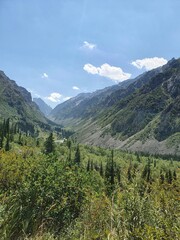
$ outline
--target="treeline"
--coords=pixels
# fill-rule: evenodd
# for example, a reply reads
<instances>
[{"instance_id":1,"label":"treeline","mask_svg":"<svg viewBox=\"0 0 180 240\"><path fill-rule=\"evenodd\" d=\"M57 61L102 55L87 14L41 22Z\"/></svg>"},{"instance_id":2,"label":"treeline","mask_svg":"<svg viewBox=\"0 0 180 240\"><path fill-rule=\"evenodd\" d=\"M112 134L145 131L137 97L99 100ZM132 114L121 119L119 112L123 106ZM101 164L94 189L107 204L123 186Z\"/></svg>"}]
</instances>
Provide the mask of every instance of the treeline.
<instances>
[{"instance_id":1,"label":"treeline","mask_svg":"<svg viewBox=\"0 0 180 240\"><path fill-rule=\"evenodd\" d=\"M32 125L25 122L19 121L13 121L13 120L9 118L7 119L3 119L0 123L0 149L4 149L5 151L9 151L11 148L11 143L15 142L16 143L22 146L23 145L28 145L28 137L32 137L32 138L36 139L36 144L38 147L40 140L39 133L42 132L42 129L38 127L32 126ZM70 131L64 129L60 127L49 126L48 131L49 134L49 131L54 129L55 134L61 139L65 138L65 139L72 135L73 133L74 132Z\"/></svg>"}]
</instances>

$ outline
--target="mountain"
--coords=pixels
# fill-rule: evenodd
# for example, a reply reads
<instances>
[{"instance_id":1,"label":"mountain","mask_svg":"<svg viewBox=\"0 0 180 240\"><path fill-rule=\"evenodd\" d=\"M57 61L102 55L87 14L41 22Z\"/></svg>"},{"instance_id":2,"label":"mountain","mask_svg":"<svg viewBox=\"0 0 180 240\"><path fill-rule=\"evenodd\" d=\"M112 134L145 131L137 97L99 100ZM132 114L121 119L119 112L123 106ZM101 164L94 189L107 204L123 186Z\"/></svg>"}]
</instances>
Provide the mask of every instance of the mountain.
<instances>
[{"instance_id":1,"label":"mountain","mask_svg":"<svg viewBox=\"0 0 180 240\"><path fill-rule=\"evenodd\" d=\"M49 129L50 127L50 121L44 117L44 116L40 111L37 105L32 100L31 94L24 88L17 85L15 81L11 80L7 77L3 71L0 71L0 119L6 118L10 118L20 123L21 125L21 130L26 129L33 132L34 126L39 126L43 128Z\"/></svg>"},{"instance_id":2,"label":"mountain","mask_svg":"<svg viewBox=\"0 0 180 240\"><path fill-rule=\"evenodd\" d=\"M54 121L62 124L65 126L73 125L78 123L80 119L87 119L96 115L95 112L98 113L104 107L104 101L114 92L118 90L122 90L126 89L129 85L135 81L135 79L130 79L132 80L127 80L118 84L119 85L114 85L110 87L107 87L101 90L98 90L92 93L81 93L75 97L68 100L56 106L51 112L49 116L50 119Z\"/></svg>"},{"instance_id":3,"label":"mountain","mask_svg":"<svg viewBox=\"0 0 180 240\"><path fill-rule=\"evenodd\" d=\"M40 98L33 98L33 102L35 102L38 106L41 112L47 117L50 113L52 110L52 108L48 105Z\"/></svg>"},{"instance_id":4,"label":"mountain","mask_svg":"<svg viewBox=\"0 0 180 240\"><path fill-rule=\"evenodd\" d=\"M76 132L76 136L79 141L89 144L110 147L114 147L132 151L143 151L152 153L171 154L180 154L180 59L173 59L163 66L145 73L134 79L106 89L88 95L80 96L73 98L66 102L57 106L50 114L51 118L58 122L63 124L68 127L72 127Z\"/></svg>"}]
</instances>

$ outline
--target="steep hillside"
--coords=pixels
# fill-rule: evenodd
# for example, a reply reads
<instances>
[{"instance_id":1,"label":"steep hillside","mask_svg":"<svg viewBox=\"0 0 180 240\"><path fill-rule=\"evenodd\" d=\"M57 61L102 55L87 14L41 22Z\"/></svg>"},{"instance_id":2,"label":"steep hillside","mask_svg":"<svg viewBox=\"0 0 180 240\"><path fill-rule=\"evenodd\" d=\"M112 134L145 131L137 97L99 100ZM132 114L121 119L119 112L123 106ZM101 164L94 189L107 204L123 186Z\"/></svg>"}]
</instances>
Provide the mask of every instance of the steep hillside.
<instances>
[{"instance_id":1,"label":"steep hillside","mask_svg":"<svg viewBox=\"0 0 180 240\"><path fill-rule=\"evenodd\" d=\"M35 102L38 106L41 112L46 116L48 116L52 110L52 108L48 105L40 98L33 98L33 102Z\"/></svg>"},{"instance_id":2,"label":"steep hillside","mask_svg":"<svg viewBox=\"0 0 180 240\"><path fill-rule=\"evenodd\" d=\"M21 126L23 129L23 127L30 130L30 132L33 128L33 126L37 125L41 127L49 129L49 125L50 121L46 119L40 111L38 107L32 100L31 95L25 88L21 87L18 86L15 82L15 81L9 79L4 73L5 72L0 71L0 118L11 118L15 120L16 121L21 122Z\"/></svg>"},{"instance_id":3,"label":"steep hillside","mask_svg":"<svg viewBox=\"0 0 180 240\"><path fill-rule=\"evenodd\" d=\"M110 87L105 88L101 90L98 90L92 93L82 93L73 98L72 98L65 102L61 104L60 104L53 109L49 116L50 118L51 119L66 126L71 126L78 123L80 119L86 119L94 117L100 111L105 107L105 102L113 92L115 92L118 90L122 90L126 89L129 85L135 81L137 80L133 79L130 79L132 80L127 80L117 85L114 85ZM107 103L106 106L107 108Z\"/></svg>"},{"instance_id":4,"label":"steep hillside","mask_svg":"<svg viewBox=\"0 0 180 240\"><path fill-rule=\"evenodd\" d=\"M164 66L145 73L133 80L132 83L123 88L119 87L120 88L109 92L109 88L104 92L83 101L68 112L68 106L66 109L67 115L60 111L57 111L54 118L67 126L73 126L77 133L76 137L82 142L95 145L120 148L136 151L146 151L154 153L163 153L180 154L180 59L177 60L173 59ZM71 105L75 102L71 99ZM61 105L56 108L61 109Z\"/></svg>"}]
</instances>

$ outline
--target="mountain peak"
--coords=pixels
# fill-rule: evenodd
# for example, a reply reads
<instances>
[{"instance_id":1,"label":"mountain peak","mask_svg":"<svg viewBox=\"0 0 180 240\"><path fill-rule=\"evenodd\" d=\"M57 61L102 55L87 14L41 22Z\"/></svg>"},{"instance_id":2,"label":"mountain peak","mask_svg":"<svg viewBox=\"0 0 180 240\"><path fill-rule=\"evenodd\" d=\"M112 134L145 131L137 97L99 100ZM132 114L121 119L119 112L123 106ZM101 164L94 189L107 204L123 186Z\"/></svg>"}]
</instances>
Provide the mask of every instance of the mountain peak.
<instances>
[{"instance_id":1,"label":"mountain peak","mask_svg":"<svg viewBox=\"0 0 180 240\"><path fill-rule=\"evenodd\" d=\"M36 125L41 124L41 126L48 126L48 120L41 113L36 105L32 100L31 93L26 90L26 89L17 85L15 81L11 80L7 77L3 71L0 71L0 117L3 118L13 118L18 119L19 122L21 122L21 126L29 126L29 129L33 129L32 126Z\"/></svg>"},{"instance_id":2,"label":"mountain peak","mask_svg":"<svg viewBox=\"0 0 180 240\"><path fill-rule=\"evenodd\" d=\"M49 105L48 105L40 98L33 98L33 100L38 106L41 112L46 116L48 116L50 113L52 109Z\"/></svg>"}]
</instances>

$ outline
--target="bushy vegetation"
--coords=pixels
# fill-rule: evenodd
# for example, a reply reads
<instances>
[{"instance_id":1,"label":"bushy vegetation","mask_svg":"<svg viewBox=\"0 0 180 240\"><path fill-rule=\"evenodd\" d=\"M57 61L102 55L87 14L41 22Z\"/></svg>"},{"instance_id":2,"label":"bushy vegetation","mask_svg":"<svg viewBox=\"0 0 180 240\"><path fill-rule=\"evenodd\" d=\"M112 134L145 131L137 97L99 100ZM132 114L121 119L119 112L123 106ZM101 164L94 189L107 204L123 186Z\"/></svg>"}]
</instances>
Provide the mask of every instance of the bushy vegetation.
<instances>
[{"instance_id":1,"label":"bushy vegetation","mask_svg":"<svg viewBox=\"0 0 180 240\"><path fill-rule=\"evenodd\" d=\"M159 156L148 156L88 146L79 145L71 139L56 143L57 133L48 133L35 136L31 136L18 130L11 134L12 125L6 120L1 126L1 135L3 139L0 152L0 235L2 240L20 239L43 240L60 239L64 240L75 239L111 239L146 240L158 239L180 239L180 207L179 203L180 181L180 162L174 160L172 156L167 159L163 159ZM9 149L5 146L9 137Z\"/></svg>"}]
</instances>

